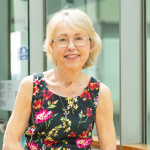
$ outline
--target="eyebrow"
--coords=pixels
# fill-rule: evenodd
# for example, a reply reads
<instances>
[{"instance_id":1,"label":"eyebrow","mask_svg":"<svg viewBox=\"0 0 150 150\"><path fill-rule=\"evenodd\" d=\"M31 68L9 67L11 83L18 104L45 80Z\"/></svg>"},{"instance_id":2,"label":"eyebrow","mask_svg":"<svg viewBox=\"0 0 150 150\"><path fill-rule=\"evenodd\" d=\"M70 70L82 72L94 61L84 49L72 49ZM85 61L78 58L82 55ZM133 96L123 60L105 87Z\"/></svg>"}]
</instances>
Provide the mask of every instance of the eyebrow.
<instances>
[{"instance_id":1,"label":"eyebrow","mask_svg":"<svg viewBox=\"0 0 150 150\"><path fill-rule=\"evenodd\" d=\"M57 36L63 35L67 36L67 34L60 34ZM81 34L82 33L78 33L76 34L74 35L76 36Z\"/></svg>"}]
</instances>

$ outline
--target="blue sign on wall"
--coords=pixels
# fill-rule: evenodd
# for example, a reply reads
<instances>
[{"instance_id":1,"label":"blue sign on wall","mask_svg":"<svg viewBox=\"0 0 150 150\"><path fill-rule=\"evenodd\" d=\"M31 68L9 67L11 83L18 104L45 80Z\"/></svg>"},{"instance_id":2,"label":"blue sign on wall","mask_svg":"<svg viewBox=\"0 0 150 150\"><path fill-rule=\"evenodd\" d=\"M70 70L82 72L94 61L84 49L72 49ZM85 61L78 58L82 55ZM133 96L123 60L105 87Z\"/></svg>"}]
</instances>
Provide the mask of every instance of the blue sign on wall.
<instances>
[{"instance_id":1,"label":"blue sign on wall","mask_svg":"<svg viewBox=\"0 0 150 150\"><path fill-rule=\"evenodd\" d=\"M24 60L28 59L28 49L25 47L21 47L20 50L20 60Z\"/></svg>"}]
</instances>

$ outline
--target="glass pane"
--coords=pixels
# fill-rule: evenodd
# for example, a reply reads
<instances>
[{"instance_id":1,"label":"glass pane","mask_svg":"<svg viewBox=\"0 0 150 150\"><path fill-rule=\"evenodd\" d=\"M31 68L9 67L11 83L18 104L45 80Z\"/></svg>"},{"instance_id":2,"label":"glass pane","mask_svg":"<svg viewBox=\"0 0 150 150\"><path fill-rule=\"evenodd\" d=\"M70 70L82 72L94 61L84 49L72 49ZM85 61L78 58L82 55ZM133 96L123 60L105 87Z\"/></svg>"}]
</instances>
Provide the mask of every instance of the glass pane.
<instances>
[{"instance_id":1,"label":"glass pane","mask_svg":"<svg viewBox=\"0 0 150 150\"><path fill-rule=\"evenodd\" d=\"M147 133L148 137L148 142L146 143L150 144L150 77L149 79L150 75L150 0L147 0L147 104L148 118L148 122L147 120L148 124L147 126L148 128L148 135Z\"/></svg>"},{"instance_id":2,"label":"glass pane","mask_svg":"<svg viewBox=\"0 0 150 150\"><path fill-rule=\"evenodd\" d=\"M11 75L11 79L14 80L20 80L24 78L24 77L28 75L28 7L27 0L11 0L11 38Z\"/></svg>"},{"instance_id":3,"label":"glass pane","mask_svg":"<svg viewBox=\"0 0 150 150\"><path fill-rule=\"evenodd\" d=\"M47 24L50 19L52 14L64 8L68 5L70 7L77 8L83 11L89 16L93 23L94 28L101 38L103 43L103 47L101 53L98 57L98 64L86 69L82 71L89 76L92 76L98 79L103 83L107 85L110 89L112 94L114 109L114 122L116 130L117 139L119 139L120 135L120 124L119 103L119 0L109 0L105 1L97 0L82 0L78 1L74 0L48 0L46 1L47 3L46 16ZM48 70L54 67L51 62L47 61L47 70ZM96 126L93 131L93 135L97 135L96 130Z\"/></svg>"},{"instance_id":4,"label":"glass pane","mask_svg":"<svg viewBox=\"0 0 150 150\"><path fill-rule=\"evenodd\" d=\"M10 103L14 104L15 99L11 98L11 96L4 99L4 95L8 95L8 93L11 92L6 90L4 93L4 88L7 84L8 82L12 84L12 82L16 85L16 82L18 83L18 81L12 81L10 80L20 80L26 76L28 75L28 10L27 5L28 7L28 1L26 0L10 0L12 1L7 0L3 1L4 0L0 0L0 53L1 51L0 60L0 68L1 72L0 75L0 83L1 81L0 90L0 120L8 121L9 118L11 114L10 109L7 108L7 104ZM4 134L0 132L0 147L2 147L3 135ZM22 145L24 145L24 140L22 140ZM3 104L5 103L5 109L3 105Z\"/></svg>"},{"instance_id":5,"label":"glass pane","mask_svg":"<svg viewBox=\"0 0 150 150\"><path fill-rule=\"evenodd\" d=\"M11 24L11 36L10 34L11 40L11 47L10 45L11 53L10 51L11 57L11 80L21 80L26 76L28 76L28 0L11 0L11 12L10 16ZM24 146L25 144L25 137L24 134L21 140L21 145Z\"/></svg>"}]
</instances>

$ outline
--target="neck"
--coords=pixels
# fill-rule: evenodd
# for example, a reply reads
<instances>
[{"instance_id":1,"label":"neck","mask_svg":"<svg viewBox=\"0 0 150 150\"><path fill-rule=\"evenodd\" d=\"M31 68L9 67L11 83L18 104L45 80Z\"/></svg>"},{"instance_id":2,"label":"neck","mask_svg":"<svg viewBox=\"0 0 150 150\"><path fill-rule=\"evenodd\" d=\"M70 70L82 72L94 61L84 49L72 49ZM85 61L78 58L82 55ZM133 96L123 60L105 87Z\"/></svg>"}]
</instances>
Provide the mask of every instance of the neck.
<instances>
[{"instance_id":1,"label":"neck","mask_svg":"<svg viewBox=\"0 0 150 150\"><path fill-rule=\"evenodd\" d=\"M81 70L76 71L78 70L68 70L70 71L63 69L65 68L60 68L57 66L55 70L55 77L57 80L57 82L62 82L60 83L64 84L65 87L68 87L74 83L79 83L81 78L82 73Z\"/></svg>"}]
</instances>

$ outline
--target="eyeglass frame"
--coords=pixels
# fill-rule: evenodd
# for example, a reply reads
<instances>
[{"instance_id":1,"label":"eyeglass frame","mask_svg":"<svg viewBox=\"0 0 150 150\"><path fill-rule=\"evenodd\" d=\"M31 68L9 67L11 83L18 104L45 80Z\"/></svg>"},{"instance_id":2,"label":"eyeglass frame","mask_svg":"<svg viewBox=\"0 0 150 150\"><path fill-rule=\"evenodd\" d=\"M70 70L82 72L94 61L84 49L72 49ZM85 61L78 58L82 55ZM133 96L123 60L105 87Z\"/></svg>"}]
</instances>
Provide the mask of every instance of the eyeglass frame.
<instances>
[{"instance_id":1,"label":"eyeglass frame","mask_svg":"<svg viewBox=\"0 0 150 150\"><path fill-rule=\"evenodd\" d=\"M63 47L57 47L56 42L55 44L57 48L64 48L68 47L69 41L72 39L75 46L76 47L84 47L82 46L76 46L76 44L74 42L74 38L68 38L68 42L67 46ZM91 39L87 36L79 36L82 37L86 37L88 42L89 39L91 42ZM58 37L57 37L53 40L51 41L54 42L55 42ZM86 44L84 46L88 45L87 44L87 41Z\"/></svg>"}]
</instances>

